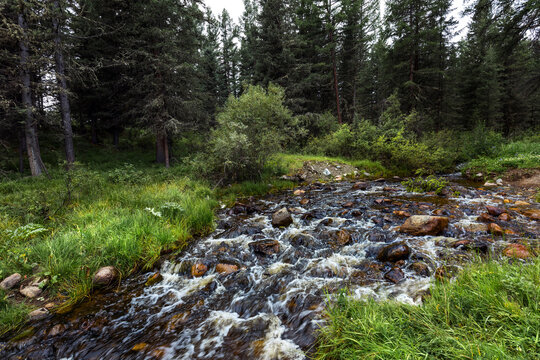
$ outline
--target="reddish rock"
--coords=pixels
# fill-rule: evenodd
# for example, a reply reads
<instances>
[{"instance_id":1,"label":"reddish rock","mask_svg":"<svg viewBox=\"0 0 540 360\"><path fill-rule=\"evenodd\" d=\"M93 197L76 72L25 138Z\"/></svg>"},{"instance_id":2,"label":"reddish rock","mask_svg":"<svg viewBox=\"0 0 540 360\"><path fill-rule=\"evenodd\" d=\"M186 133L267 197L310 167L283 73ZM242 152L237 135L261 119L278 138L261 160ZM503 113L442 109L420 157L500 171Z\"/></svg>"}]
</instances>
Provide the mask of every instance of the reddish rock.
<instances>
[{"instance_id":1,"label":"reddish rock","mask_svg":"<svg viewBox=\"0 0 540 360\"><path fill-rule=\"evenodd\" d=\"M395 267L384 275L385 279L396 284L403 280L405 276L403 272L400 268L396 267Z\"/></svg>"},{"instance_id":2,"label":"reddish rock","mask_svg":"<svg viewBox=\"0 0 540 360\"><path fill-rule=\"evenodd\" d=\"M507 213L502 213L502 214L498 216L498 218L499 220L508 222L508 221L512 220L511 216Z\"/></svg>"},{"instance_id":3,"label":"reddish rock","mask_svg":"<svg viewBox=\"0 0 540 360\"><path fill-rule=\"evenodd\" d=\"M195 263L197 264L193 264L191 268L191 275L194 277L200 277L204 276L207 271L208 271L208 267L204 264L200 263Z\"/></svg>"},{"instance_id":4,"label":"reddish rock","mask_svg":"<svg viewBox=\"0 0 540 360\"><path fill-rule=\"evenodd\" d=\"M354 203L352 202L347 202L343 204L342 207L346 208L350 208L354 206Z\"/></svg>"},{"instance_id":5,"label":"reddish rock","mask_svg":"<svg viewBox=\"0 0 540 360\"><path fill-rule=\"evenodd\" d=\"M506 211L503 209L491 206L486 206L486 210L487 210L489 214L496 217L504 213Z\"/></svg>"},{"instance_id":6,"label":"reddish rock","mask_svg":"<svg viewBox=\"0 0 540 360\"><path fill-rule=\"evenodd\" d=\"M440 209L437 209L433 211L433 215L438 216L443 216L444 214L444 210Z\"/></svg>"},{"instance_id":7,"label":"reddish rock","mask_svg":"<svg viewBox=\"0 0 540 360\"><path fill-rule=\"evenodd\" d=\"M540 221L540 209L529 209L531 210L526 210L521 212L523 215L531 219L538 221Z\"/></svg>"},{"instance_id":8,"label":"reddish rock","mask_svg":"<svg viewBox=\"0 0 540 360\"><path fill-rule=\"evenodd\" d=\"M221 274L230 274L235 272L239 269L237 265L227 264L226 264L221 263L216 265L216 272L220 273Z\"/></svg>"},{"instance_id":9,"label":"reddish rock","mask_svg":"<svg viewBox=\"0 0 540 360\"><path fill-rule=\"evenodd\" d=\"M424 210L430 210L431 208L431 206L423 204L424 205L421 205L420 204L419 209Z\"/></svg>"},{"instance_id":10,"label":"reddish rock","mask_svg":"<svg viewBox=\"0 0 540 360\"><path fill-rule=\"evenodd\" d=\"M531 253L527 247L521 244L509 244L503 251L503 255L509 257L523 259L527 259L531 257Z\"/></svg>"},{"instance_id":11,"label":"reddish rock","mask_svg":"<svg viewBox=\"0 0 540 360\"><path fill-rule=\"evenodd\" d=\"M488 232L489 232L495 235L502 235L504 234L504 230L498 225L494 223L490 223L488 226Z\"/></svg>"},{"instance_id":12,"label":"reddish rock","mask_svg":"<svg viewBox=\"0 0 540 360\"><path fill-rule=\"evenodd\" d=\"M351 216L352 215L356 217L360 217L362 214L362 212L358 210L354 210L351 212Z\"/></svg>"},{"instance_id":13,"label":"reddish rock","mask_svg":"<svg viewBox=\"0 0 540 360\"><path fill-rule=\"evenodd\" d=\"M304 198L300 200L300 205L305 206L303 205L307 205L310 201L309 199L305 198Z\"/></svg>"},{"instance_id":14,"label":"reddish rock","mask_svg":"<svg viewBox=\"0 0 540 360\"><path fill-rule=\"evenodd\" d=\"M516 206L530 206L530 203L523 201L517 201L513 204Z\"/></svg>"},{"instance_id":15,"label":"reddish rock","mask_svg":"<svg viewBox=\"0 0 540 360\"><path fill-rule=\"evenodd\" d=\"M306 191L305 190L297 189L299 190L295 190L293 194L296 196L301 196L305 195Z\"/></svg>"},{"instance_id":16,"label":"reddish rock","mask_svg":"<svg viewBox=\"0 0 540 360\"><path fill-rule=\"evenodd\" d=\"M352 188L354 190L366 190L368 188L368 184L365 182L358 182L354 184Z\"/></svg>"},{"instance_id":17,"label":"reddish rock","mask_svg":"<svg viewBox=\"0 0 540 360\"><path fill-rule=\"evenodd\" d=\"M490 223L496 221L496 219L492 216L487 213L482 213L477 219L477 221L485 223Z\"/></svg>"},{"instance_id":18,"label":"reddish rock","mask_svg":"<svg viewBox=\"0 0 540 360\"><path fill-rule=\"evenodd\" d=\"M404 224L399 228L400 232L407 233L416 236L437 235L444 231L448 225L449 221L448 217L428 216L416 215L408 218Z\"/></svg>"},{"instance_id":19,"label":"reddish rock","mask_svg":"<svg viewBox=\"0 0 540 360\"><path fill-rule=\"evenodd\" d=\"M249 247L256 253L260 255L271 255L276 254L280 252L280 245L279 241L267 239L268 240L262 240L249 243Z\"/></svg>"},{"instance_id":20,"label":"reddish rock","mask_svg":"<svg viewBox=\"0 0 540 360\"><path fill-rule=\"evenodd\" d=\"M409 258L411 250L406 244L402 243L396 243L385 246L381 249L377 255L377 259L382 262L395 262L401 260L405 260Z\"/></svg>"},{"instance_id":21,"label":"reddish rock","mask_svg":"<svg viewBox=\"0 0 540 360\"><path fill-rule=\"evenodd\" d=\"M404 211L399 211L397 210L393 212L393 214L401 217L409 217L412 215L408 212Z\"/></svg>"},{"instance_id":22,"label":"reddish rock","mask_svg":"<svg viewBox=\"0 0 540 360\"><path fill-rule=\"evenodd\" d=\"M471 241L469 240L460 240L453 242L451 245L453 248L466 247L471 244Z\"/></svg>"}]
</instances>

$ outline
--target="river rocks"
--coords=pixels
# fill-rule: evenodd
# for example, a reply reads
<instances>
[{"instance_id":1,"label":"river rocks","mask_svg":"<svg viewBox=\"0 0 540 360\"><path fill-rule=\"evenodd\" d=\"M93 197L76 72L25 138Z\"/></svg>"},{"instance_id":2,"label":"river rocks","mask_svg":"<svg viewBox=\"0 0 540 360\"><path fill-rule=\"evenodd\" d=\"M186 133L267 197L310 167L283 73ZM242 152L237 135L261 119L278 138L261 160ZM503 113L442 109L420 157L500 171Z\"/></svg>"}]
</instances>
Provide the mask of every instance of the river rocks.
<instances>
[{"instance_id":1,"label":"river rocks","mask_svg":"<svg viewBox=\"0 0 540 360\"><path fill-rule=\"evenodd\" d=\"M306 191L304 190L298 189L296 190L292 193L296 196L301 196L305 195Z\"/></svg>"},{"instance_id":2,"label":"river rocks","mask_svg":"<svg viewBox=\"0 0 540 360\"><path fill-rule=\"evenodd\" d=\"M396 284L403 280L405 276L402 270L398 267L394 267L394 268L385 274L384 277L387 280Z\"/></svg>"},{"instance_id":3,"label":"river rocks","mask_svg":"<svg viewBox=\"0 0 540 360\"><path fill-rule=\"evenodd\" d=\"M29 316L29 321L37 321L45 319L49 314L49 312L48 310L44 308L40 308L29 313L28 318Z\"/></svg>"},{"instance_id":4,"label":"river rocks","mask_svg":"<svg viewBox=\"0 0 540 360\"><path fill-rule=\"evenodd\" d=\"M408 218L403 225L399 228L400 232L407 233L416 236L437 235L444 231L448 225L449 221L447 217L434 216L420 215L416 215Z\"/></svg>"},{"instance_id":5,"label":"river rocks","mask_svg":"<svg viewBox=\"0 0 540 360\"><path fill-rule=\"evenodd\" d=\"M500 221L504 221L507 222L512 220L512 217L507 213L502 213L502 214L498 216L498 218Z\"/></svg>"},{"instance_id":6,"label":"river rocks","mask_svg":"<svg viewBox=\"0 0 540 360\"><path fill-rule=\"evenodd\" d=\"M400 217L411 217L411 214L409 212L397 210L392 212L394 213L393 214Z\"/></svg>"},{"instance_id":7,"label":"river rocks","mask_svg":"<svg viewBox=\"0 0 540 360\"><path fill-rule=\"evenodd\" d=\"M220 273L221 274L230 274L235 272L239 270L238 266L236 265L220 263L216 265L216 272Z\"/></svg>"},{"instance_id":8,"label":"river rocks","mask_svg":"<svg viewBox=\"0 0 540 360\"><path fill-rule=\"evenodd\" d=\"M51 337L57 336L58 335L65 331L66 327L62 324L58 324L54 326L53 326L49 332L48 331L48 336Z\"/></svg>"},{"instance_id":9,"label":"river rocks","mask_svg":"<svg viewBox=\"0 0 540 360\"><path fill-rule=\"evenodd\" d=\"M496 217L500 215L505 212L505 209L503 209L491 206L487 206L485 207L489 214Z\"/></svg>"},{"instance_id":10,"label":"river rocks","mask_svg":"<svg viewBox=\"0 0 540 360\"><path fill-rule=\"evenodd\" d=\"M272 225L276 227L286 227L292 224L293 220L291 215L286 207L285 207L275 212L272 216Z\"/></svg>"},{"instance_id":11,"label":"river rocks","mask_svg":"<svg viewBox=\"0 0 540 360\"><path fill-rule=\"evenodd\" d=\"M42 290L38 286L29 286L22 288L20 291L21 294L28 298L35 298L42 294Z\"/></svg>"},{"instance_id":12,"label":"river rocks","mask_svg":"<svg viewBox=\"0 0 540 360\"><path fill-rule=\"evenodd\" d=\"M395 262L401 260L405 260L409 258L411 250L406 244L402 243L395 243L382 247L377 255L377 259L382 262Z\"/></svg>"},{"instance_id":13,"label":"river rocks","mask_svg":"<svg viewBox=\"0 0 540 360\"><path fill-rule=\"evenodd\" d=\"M208 270L208 268L205 264L201 263L195 263L197 264L193 264L191 268L191 275L194 277L203 277Z\"/></svg>"},{"instance_id":14,"label":"river rocks","mask_svg":"<svg viewBox=\"0 0 540 360\"><path fill-rule=\"evenodd\" d=\"M18 273L14 273L8 277L3 280L0 284L0 289L4 290L8 290L18 286L22 279L22 276Z\"/></svg>"},{"instance_id":15,"label":"river rocks","mask_svg":"<svg viewBox=\"0 0 540 360\"><path fill-rule=\"evenodd\" d=\"M531 210L526 210L521 212L522 214L523 215L533 220L540 221L540 209L529 209Z\"/></svg>"},{"instance_id":16,"label":"river rocks","mask_svg":"<svg viewBox=\"0 0 540 360\"><path fill-rule=\"evenodd\" d=\"M430 272L429 268L427 264L423 262L416 262L412 264L411 263L410 269L416 273L418 275L424 277L428 277L430 276Z\"/></svg>"},{"instance_id":17,"label":"river rocks","mask_svg":"<svg viewBox=\"0 0 540 360\"><path fill-rule=\"evenodd\" d=\"M517 201L513 204L516 206L530 206L530 203L523 201Z\"/></svg>"},{"instance_id":18,"label":"river rocks","mask_svg":"<svg viewBox=\"0 0 540 360\"><path fill-rule=\"evenodd\" d=\"M115 267L111 266L107 266L101 268L97 270L92 279L93 286L100 287L104 287L112 285L119 280L120 273Z\"/></svg>"},{"instance_id":19,"label":"river rocks","mask_svg":"<svg viewBox=\"0 0 540 360\"><path fill-rule=\"evenodd\" d=\"M308 204L309 204L310 200L306 198L302 198L304 199L301 199L299 203L300 203L300 205L304 206Z\"/></svg>"},{"instance_id":20,"label":"river rocks","mask_svg":"<svg viewBox=\"0 0 540 360\"><path fill-rule=\"evenodd\" d=\"M358 182L354 184L352 188L354 190L366 190L368 187L369 186L368 183L364 182Z\"/></svg>"},{"instance_id":21,"label":"river rocks","mask_svg":"<svg viewBox=\"0 0 540 360\"><path fill-rule=\"evenodd\" d=\"M350 202L343 203L342 206L344 208L350 208L354 206L354 202L348 201Z\"/></svg>"},{"instance_id":22,"label":"river rocks","mask_svg":"<svg viewBox=\"0 0 540 360\"><path fill-rule=\"evenodd\" d=\"M490 223L488 226L488 232L489 232L495 235L502 235L505 233L503 229L498 225L494 223Z\"/></svg>"},{"instance_id":23,"label":"river rocks","mask_svg":"<svg viewBox=\"0 0 540 360\"><path fill-rule=\"evenodd\" d=\"M280 252L280 245L279 241L267 239L268 240L262 240L254 242L252 242L248 244L252 251L259 255L268 255L268 256L276 254Z\"/></svg>"},{"instance_id":24,"label":"river rocks","mask_svg":"<svg viewBox=\"0 0 540 360\"><path fill-rule=\"evenodd\" d=\"M515 258L523 259L527 259L531 257L531 253L527 247L521 244L509 244L503 251L503 255L508 257Z\"/></svg>"},{"instance_id":25,"label":"river rocks","mask_svg":"<svg viewBox=\"0 0 540 360\"><path fill-rule=\"evenodd\" d=\"M145 284L145 286L152 286L162 281L163 279L163 277L160 272L157 272L148 278L148 279Z\"/></svg>"},{"instance_id":26,"label":"river rocks","mask_svg":"<svg viewBox=\"0 0 540 360\"><path fill-rule=\"evenodd\" d=\"M485 223L489 223L497 221L496 220L494 217L487 213L482 213L477 219L477 221Z\"/></svg>"},{"instance_id":27,"label":"river rocks","mask_svg":"<svg viewBox=\"0 0 540 360\"><path fill-rule=\"evenodd\" d=\"M462 223L461 226L463 229L464 230L468 232L484 232L488 231L488 226L487 224L479 223L470 223L466 222L468 223Z\"/></svg>"}]
</instances>

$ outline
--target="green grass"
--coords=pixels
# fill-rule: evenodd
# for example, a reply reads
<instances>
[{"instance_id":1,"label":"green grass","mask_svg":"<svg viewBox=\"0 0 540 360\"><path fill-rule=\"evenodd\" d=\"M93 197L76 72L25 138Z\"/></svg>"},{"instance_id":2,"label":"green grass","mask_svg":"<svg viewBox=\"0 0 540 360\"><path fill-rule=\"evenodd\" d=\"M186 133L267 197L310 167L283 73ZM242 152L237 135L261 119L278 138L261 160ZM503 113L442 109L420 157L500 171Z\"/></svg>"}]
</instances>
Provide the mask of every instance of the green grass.
<instances>
[{"instance_id":1,"label":"green grass","mask_svg":"<svg viewBox=\"0 0 540 360\"><path fill-rule=\"evenodd\" d=\"M328 307L328 324L320 332L319 345L316 355L317 359L510 359L540 359L540 263L538 259L529 264L499 264L494 262L471 265L460 274L455 281L438 283L432 287L431 294L421 306L404 305L395 302L355 301L343 293Z\"/></svg>"},{"instance_id":2,"label":"green grass","mask_svg":"<svg viewBox=\"0 0 540 360\"><path fill-rule=\"evenodd\" d=\"M540 138L537 136L500 145L496 150L493 155L486 157L480 157L469 162L463 170L475 173L480 172L492 174L499 174L511 169L523 169L540 168Z\"/></svg>"}]
</instances>

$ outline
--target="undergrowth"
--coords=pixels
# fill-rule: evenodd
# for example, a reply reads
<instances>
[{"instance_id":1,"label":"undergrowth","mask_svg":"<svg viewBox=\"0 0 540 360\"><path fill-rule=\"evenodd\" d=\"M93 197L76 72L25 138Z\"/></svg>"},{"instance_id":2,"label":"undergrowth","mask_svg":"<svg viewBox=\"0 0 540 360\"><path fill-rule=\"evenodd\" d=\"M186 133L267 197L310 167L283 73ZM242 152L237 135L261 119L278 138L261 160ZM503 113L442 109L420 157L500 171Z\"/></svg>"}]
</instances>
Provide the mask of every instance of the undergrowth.
<instances>
[{"instance_id":1,"label":"undergrowth","mask_svg":"<svg viewBox=\"0 0 540 360\"><path fill-rule=\"evenodd\" d=\"M540 263L538 259L528 264L514 263L499 264L494 262L471 265L459 274L455 281L435 284L421 307L392 302L355 301L344 292L340 294L335 302L328 307L328 324L320 331L319 344L316 355L317 359L505 359L540 359Z\"/></svg>"}]
</instances>

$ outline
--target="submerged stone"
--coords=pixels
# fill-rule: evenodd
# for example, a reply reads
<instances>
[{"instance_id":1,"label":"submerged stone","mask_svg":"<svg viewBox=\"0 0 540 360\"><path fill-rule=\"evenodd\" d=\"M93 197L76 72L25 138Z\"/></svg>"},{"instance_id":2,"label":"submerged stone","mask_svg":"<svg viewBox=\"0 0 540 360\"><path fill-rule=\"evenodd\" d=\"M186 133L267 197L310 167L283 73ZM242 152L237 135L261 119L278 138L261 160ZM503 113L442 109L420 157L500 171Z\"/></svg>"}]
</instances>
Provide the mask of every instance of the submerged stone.
<instances>
[{"instance_id":1,"label":"submerged stone","mask_svg":"<svg viewBox=\"0 0 540 360\"><path fill-rule=\"evenodd\" d=\"M286 227L292 224L293 220L291 215L286 207L285 207L275 212L272 216L272 225L276 227Z\"/></svg>"}]
</instances>

